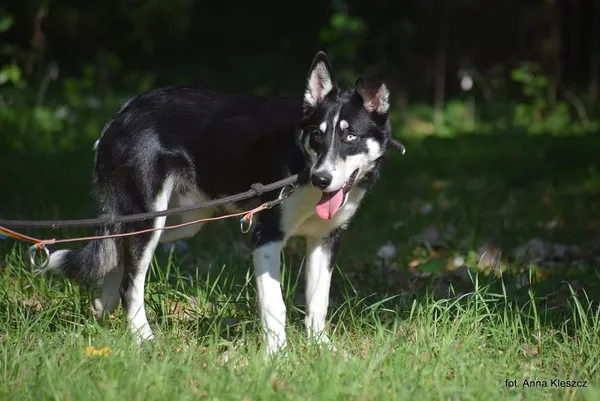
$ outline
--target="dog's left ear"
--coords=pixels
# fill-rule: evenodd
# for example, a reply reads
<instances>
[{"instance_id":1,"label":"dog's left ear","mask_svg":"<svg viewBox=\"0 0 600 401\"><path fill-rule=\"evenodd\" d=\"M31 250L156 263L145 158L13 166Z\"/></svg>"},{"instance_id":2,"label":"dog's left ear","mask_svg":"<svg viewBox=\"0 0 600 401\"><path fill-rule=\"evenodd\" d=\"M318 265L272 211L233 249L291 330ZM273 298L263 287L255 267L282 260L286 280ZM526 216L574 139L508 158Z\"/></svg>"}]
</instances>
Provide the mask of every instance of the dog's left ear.
<instances>
[{"instance_id":1,"label":"dog's left ear","mask_svg":"<svg viewBox=\"0 0 600 401\"><path fill-rule=\"evenodd\" d=\"M327 95L333 88L333 83L330 63L325 53L321 51L316 54L309 71L304 98L305 107L315 107L324 100Z\"/></svg>"},{"instance_id":2,"label":"dog's left ear","mask_svg":"<svg viewBox=\"0 0 600 401\"><path fill-rule=\"evenodd\" d=\"M383 115L387 114L389 110L389 91L386 84L382 83L378 88L373 89L364 87L364 81L362 78L358 78L355 84L355 89L363 100L363 104L365 108L369 113L374 112Z\"/></svg>"}]
</instances>

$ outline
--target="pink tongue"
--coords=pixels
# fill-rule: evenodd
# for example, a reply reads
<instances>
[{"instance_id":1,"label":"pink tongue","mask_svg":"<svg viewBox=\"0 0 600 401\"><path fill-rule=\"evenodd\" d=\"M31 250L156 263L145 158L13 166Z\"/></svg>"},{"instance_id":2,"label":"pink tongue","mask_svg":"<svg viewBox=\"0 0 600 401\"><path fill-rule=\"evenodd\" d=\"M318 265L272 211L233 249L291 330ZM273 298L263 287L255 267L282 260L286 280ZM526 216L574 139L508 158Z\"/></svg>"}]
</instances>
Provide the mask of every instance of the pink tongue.
<instances>
[{"instance_id":1,"label":"pink tongue","mask_svg":"<svg viewBox=\"0 0 600 401\"><path fill-rule=\"evenodd\" d=\"M343 189L339 189L339 190L333 193L323 193L321 200L317 203L316 207L316 211L320 218L325 219L331 219L341 206L343 201L344 194Z\"/></svg>"}]
</instances>

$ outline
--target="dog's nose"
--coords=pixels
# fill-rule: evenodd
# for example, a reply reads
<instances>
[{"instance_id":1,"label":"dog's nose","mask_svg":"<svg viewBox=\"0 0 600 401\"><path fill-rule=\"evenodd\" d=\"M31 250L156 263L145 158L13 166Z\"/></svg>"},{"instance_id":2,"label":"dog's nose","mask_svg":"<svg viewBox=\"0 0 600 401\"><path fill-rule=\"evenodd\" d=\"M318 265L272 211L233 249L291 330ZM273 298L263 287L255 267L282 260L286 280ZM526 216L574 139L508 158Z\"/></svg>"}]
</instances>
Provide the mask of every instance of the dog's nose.
<instances>
[{"instance_id":1,"label":"dog's nose","mask_svg":"<svg viewBox=\"0 0 600 401\"><path fill-rule=\"evenodd\" d=\"M326 172L321 172L323 173L313 173L311 176L311 184L318 189L323 190L327 188L331 183L332 179L332 175Z\"/></svg>"}]
</instances>

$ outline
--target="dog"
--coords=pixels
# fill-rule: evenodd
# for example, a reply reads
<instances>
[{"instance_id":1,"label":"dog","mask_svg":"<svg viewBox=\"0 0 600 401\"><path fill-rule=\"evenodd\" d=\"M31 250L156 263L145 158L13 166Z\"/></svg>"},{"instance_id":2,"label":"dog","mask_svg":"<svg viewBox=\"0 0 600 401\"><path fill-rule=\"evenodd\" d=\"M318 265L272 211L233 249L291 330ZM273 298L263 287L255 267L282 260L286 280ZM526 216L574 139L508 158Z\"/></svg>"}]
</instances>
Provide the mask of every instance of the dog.
<instances>
[{"instance_id":1,"label":"dog","mask_svg":"<svg viewBox=\"0 0 600 401\"><path fill-rule=\"evenodd\" d=\"M378 179L391 134L389 92L385 83L367 87L360 77L353 88L343 90L334 82L331 65L325 53L318 51L309 69L303 97L264 97L217 92L194 86L177 85L150 90L125 102L104 128L95 146L94 194L100 214L115 217L191 205L248 190L252 184L273 182L305 171L307 177L284 202L255 215L251 237L261 326L268 356L286 347L286 309L280 283L280 257L282 249L291 236L306 237L306 289L307 299L305 323L309 337L327 344L326 321L331 277L340 238L364 197ZM193 237L200 229L201 224L161 231L165 226L210 217L216 210L202 210L130 223L106 225L98 231L99 236L154 228L158 231L117 238L92 240L84 248L59 250L51 254L48 264L44 269L76 280L100 283L100 294L92 306L93 313L100 321L122 303L130 329L139 342L155 338L146 317L144 297L146 275L158 243ZM225 210L247 210L278 197L278 191L272 191L259 197L227 206Z\"/></svg>"}]
</instances>

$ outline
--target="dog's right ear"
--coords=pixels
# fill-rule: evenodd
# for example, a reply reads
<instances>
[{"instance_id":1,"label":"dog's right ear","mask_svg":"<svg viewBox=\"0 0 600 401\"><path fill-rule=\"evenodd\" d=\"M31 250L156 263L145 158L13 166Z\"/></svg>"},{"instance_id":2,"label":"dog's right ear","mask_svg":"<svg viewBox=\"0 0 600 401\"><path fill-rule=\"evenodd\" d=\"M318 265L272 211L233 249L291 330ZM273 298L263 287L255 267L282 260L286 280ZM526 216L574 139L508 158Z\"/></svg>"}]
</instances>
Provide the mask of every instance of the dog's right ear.
<instances>
[{"instance_id":1,"label":"dog's right ear","mask_svg":"<svg viewBox=\"0 0 600 401\"><path fill-rule=\"evenodd\" d=\"M305 108L313 108L320 104L327 95L333 88L333 83L330 63L325 53L320 51L316 54L309 71L304 98Z\"/></svg>"},{"instance_id":2,"label":"dog's right ear","mask_svg":"<svg viewBox=\"0 0 600 401\"><path fill-rule=\"evenodd\" d=\"M389 91L387 86L384 82L377 88L366 88L361 78L359 78L356 83L356 92L362 97L364 108L370 113L376 113L380 115L387 115L390 106L389 101Z\"/></svg>"}]
</instances>

